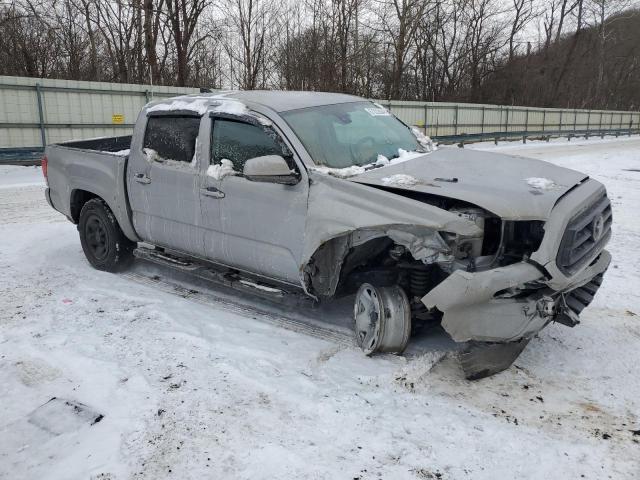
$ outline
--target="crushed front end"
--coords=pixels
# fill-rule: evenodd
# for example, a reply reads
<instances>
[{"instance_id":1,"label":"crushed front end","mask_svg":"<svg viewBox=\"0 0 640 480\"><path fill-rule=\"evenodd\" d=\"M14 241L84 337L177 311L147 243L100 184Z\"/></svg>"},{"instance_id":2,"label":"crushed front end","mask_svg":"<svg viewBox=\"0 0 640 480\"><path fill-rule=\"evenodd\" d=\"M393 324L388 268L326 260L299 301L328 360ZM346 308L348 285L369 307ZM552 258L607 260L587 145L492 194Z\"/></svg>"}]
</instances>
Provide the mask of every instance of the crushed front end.
<instances>
[{"instance_id":1,"label":"crushed front end","mask_svg":"<svg viewBox=\"0 0 640 480\"><path fill-rule=\"evenodd\" d=\"M532 336L549 323L553 321L569 326L575 326L583 309L590 304L602 282L603 276L611 261L611 255L604 249L611 236L611 206L604 187L597 181L589 179L578 185L558 200L547 220L500 221L500 238L495 255L488 260L466 261L466 268L461 268L460 260L452 261L450 274L420 299L429 312L442 312L442 325L455 341L466 342L466 348L461 355L461 362L467 378L481 378L505 369L515 360Z\"/></svg>"}]
</instances>

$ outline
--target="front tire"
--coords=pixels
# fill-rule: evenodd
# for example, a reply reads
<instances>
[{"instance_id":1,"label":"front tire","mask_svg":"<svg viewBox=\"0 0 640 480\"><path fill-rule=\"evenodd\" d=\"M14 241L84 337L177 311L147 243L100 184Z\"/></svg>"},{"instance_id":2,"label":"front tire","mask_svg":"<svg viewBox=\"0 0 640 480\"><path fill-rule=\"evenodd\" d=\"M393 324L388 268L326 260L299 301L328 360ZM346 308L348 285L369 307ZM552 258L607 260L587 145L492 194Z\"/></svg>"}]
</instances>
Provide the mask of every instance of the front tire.
<instances>
[{"instance_id":1,"label":"front tire","mask_svg":"<svg viewBox=\"0 0 640 480\"><path fill-rule=\"evenodd\" d=\"M406 347L411 333L411 310L408 298L403 289L396 285L389 287L378 287L368 283L363 283L356 294L354 306L354 322L356 342L366 355L370 355L376 352L402 353Z\"/></svg>"},{"instance_id":2,"label":"front tire","mask_svg":"<svg viewBox=\"0 0 640 480\"><path fill-rule=\"evenodd\" d=\"M82 248L89 263L96 269L111 272L120 271L132 262L135 243L128 239L121 230L114 215L105 202L99 198L93 198L85 203L80 213L78 227Z\"/></svg>"}]
</instances>

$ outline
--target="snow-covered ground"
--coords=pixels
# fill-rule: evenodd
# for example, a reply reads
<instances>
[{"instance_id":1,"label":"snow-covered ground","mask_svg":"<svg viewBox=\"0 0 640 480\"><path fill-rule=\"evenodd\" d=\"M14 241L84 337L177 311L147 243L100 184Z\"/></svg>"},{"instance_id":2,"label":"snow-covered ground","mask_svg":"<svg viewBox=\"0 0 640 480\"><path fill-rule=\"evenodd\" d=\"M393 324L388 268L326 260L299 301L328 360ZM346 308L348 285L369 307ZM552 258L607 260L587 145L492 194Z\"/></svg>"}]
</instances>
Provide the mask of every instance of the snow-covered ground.
<instances>
[{"instance_id":1,"label":"snow-covered ground","mask_svg":"<svg viewBox=\"0 0 640 480\"><path fill-rule=\"evenodd\" d=\"M618 139L518 144L479 144L467 147L535 157L585 171L607 185L614 209L613 264L593 305L584 312L581 325L573 329L553 324L534 339L513 367L501 374L474 383L465 381L451 357L434 364L434 354L409 360L394 356L364 357L357 349L276 327L220 305L208 305L134 281L131 277L94 271L83 257L75 226L45 204L40 168L0 166L0 479L104 479L225 478L406 479L638 478L640 474L640 431L640 390L640 171L640 138ZM53 397L80 403L104 416L99 423L77 421L63 401L38 409Z\"/></svg>"}]
</instances>

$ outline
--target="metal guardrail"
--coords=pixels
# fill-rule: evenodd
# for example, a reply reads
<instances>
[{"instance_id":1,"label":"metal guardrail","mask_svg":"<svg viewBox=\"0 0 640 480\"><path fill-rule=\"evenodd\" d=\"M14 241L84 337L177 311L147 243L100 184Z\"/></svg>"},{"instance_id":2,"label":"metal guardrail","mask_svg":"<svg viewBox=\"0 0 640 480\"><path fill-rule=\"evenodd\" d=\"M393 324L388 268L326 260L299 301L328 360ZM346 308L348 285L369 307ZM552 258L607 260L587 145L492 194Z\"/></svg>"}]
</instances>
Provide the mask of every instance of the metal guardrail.
<instances>
[{"instance_id":1,"label":"metal guardrail","mask_svg":"<svg viewBox=\"0 0 640 480\"><path fill-rule=\"evenodd\" d=\"M440 144L457 144L460 148L467 144L488 141L493 141L497 145L499 141L521 141L525 144L528 139L537 140L544 140L548 141L552 138L567 137L570 142L572 138L583 137L587 139L591 137L598 137L613 136L618 137L623 136L640 135L640 128L613 130L592 131L594 130L569 132L564 131L546 132L496 132L481 134L467 134L433 137L434 140ZM0 149L0 164L39 165L45 148L39 147L30 148Z\"/></svg>"},{"instance_id":2,"label":"metal guardrail","mask_svg":"<svg viewBox=\"0 0 640 480\"><path fill-rule=\"evenodd\" d=\"M588 140L591 137L596 137L615 136L615 137L636 135L640 135L640 128L633 128L629 129L597 130L554 131L536 132L523 131L517 132L496 132L476 134L466 134L446 136L432 137L441 144L450 144L457 143L461 148L466 144L487 141L494 141L495 145L500 141L517 141L522 140L523 144L530 140L544 140L548 141L552 138L566 137L570 142L572 138L578 138L583 137Z\"/></svg>"}]
</instances>

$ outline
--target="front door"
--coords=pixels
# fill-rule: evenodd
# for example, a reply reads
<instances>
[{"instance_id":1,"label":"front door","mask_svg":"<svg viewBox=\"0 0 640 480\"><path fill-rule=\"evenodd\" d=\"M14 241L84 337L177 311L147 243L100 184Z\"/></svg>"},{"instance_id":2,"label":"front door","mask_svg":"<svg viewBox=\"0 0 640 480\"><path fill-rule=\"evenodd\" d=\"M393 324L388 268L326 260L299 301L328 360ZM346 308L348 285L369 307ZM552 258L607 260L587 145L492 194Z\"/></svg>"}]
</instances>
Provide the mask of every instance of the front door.
<instances>
[{"instance_id":1,"label":"front door","mask_svg":"<svg viewBox=\"0 0 640 480\"><path fill-rule=\"evenodd\" d=\"M132 153L130 160L129 189L135 229L144 241L157 245L169 247L194 255L203 255L203 231L200 225L200 202L199 193L200 179L196 146L201 120L200 116L193 114L161 114L148 117L144 138L140 150Z\"/></svg>"},{"instance_id":2,"label":"front door","mask_svg":"<svg viewBox=\"0 0 640 480\"><path fill-rule=\"evenodd\" d=\"M248 180L242 175L244 164L248 159L266 155L283 155L282 138L271 128L227 116L213 119L211 142L211 165L204 186L210 190L210 196L202 197L203 207L203 225L216 225L216 208L220 215L219 225L223 232L222 241L213 228L207 228L205 232L205 254L227 265L291 283L300 285L299 265L302 254L304 229L307 209L308 183L305 176L298 184L292 186ZM300 170L294 158L289 157L291 167ZM211 221L207 219L206 215L212 215Z\"/></svg>"}]
</instances>

